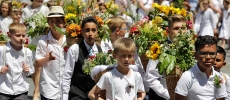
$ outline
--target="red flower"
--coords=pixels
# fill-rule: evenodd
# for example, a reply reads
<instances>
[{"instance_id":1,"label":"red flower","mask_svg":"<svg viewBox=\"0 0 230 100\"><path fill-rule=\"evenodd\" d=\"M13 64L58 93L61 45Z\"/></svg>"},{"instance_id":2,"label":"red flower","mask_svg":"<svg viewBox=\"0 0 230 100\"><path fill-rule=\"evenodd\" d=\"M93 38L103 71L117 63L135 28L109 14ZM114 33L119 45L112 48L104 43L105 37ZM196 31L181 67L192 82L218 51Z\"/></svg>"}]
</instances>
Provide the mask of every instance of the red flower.
<instances>
[{"instance_id":1,"label":"red flower","mask_svg":"<svg viewBox=\"0 0 230 100\"><path fill-rule=\"evenodd\" d=\"M95 55L92 55L88 57L91 59L92 59L96 57Z\"/></svg>"},{"instance_id":2,"label":"red flower","mask_svg":"<svg viewBox=\"0 0 230 100\"><path fill-rule=\"evenodd\" d=\"M64 49L65 52L69 51L68 50L68 46L65 46Z\"/></svg>"},{"instance_id":3,"label":"red flower","mask_svg":"<svg viewBox=\"0 0 230 100\"><path fill-rule=\"evenodd\" d=\"M131 63L133 66L135 63L134 59Z\"/></svg>"},{"instance_id":4,"label":"red flower","mask_svg":"<svg viewBox=\"0 0 230 100\"><path fill-rule=\"evenodd\" d=\"M2 30L0 30L0 34L2 34Z\"/></svg>"},{"instance_id":5,"label":"red flower","mask_svg":"<svg viewBox=\"0 0 230 100\"><path fill-rule=\"evenodd\" d=\"M28 44L28 38L25 39L25 44Z\"/></svg>"},{"instance_id":6,"label":"red flower","mask_svg":"<svg viewBox=\"0 0 230 100\"><path fill-rule=\"evenodd\" d=\"M112 54L113 50L108 50L108 53L111 54Z\"/></svg>"}]
</instances>

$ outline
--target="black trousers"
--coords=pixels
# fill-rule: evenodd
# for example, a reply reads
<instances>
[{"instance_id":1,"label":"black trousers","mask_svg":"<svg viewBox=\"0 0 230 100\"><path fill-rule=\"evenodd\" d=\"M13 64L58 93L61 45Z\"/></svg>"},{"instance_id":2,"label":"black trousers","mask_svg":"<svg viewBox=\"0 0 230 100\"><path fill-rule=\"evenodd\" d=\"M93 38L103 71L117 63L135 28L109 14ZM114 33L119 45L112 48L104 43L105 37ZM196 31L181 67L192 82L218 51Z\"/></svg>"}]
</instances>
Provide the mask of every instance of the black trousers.
<instances>
[{"instance_id":1,"label":"black trousers","mask_svg":"<svg viewBox=\"0 0 230 100\"><path fill-rule=\"evenodd\" d=\"M167 100L159 96L155 93L155 91L150 88L149 91L149 100Z\"/></svg>"}]
</instances>

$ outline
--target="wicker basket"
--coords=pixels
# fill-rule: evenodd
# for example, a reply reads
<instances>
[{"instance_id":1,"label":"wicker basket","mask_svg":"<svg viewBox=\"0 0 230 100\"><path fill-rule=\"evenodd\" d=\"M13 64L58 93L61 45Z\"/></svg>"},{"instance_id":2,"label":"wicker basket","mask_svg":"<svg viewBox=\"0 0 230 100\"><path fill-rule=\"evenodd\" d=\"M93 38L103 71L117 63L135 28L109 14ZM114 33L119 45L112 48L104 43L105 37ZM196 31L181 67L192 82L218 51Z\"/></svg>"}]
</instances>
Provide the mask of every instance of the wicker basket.
<instances>
[{"instance_id":1,"label":"wicker basket","mask_svg":"<svg viewBox=\"0 0 230 100\"><path fill-rule=\"evenodd\" d=\"M0 41L0 46L6 45L8 43L5 41Z\"/></svg>"},{"instance_id":2,"label":"wicker basket","mask_svg":"<svg viewBox=\"0 0 230 100\"><path fill-rule=\"evenodd\" d=\"M180 78L182 74L182 73L181 69L177 66L175 66L173 70L167 75L166 76L166 80L168 91L170 96L170 100L175 100L175 95L174 97L175 93L176 92L174 92L178 81Z\"/></svg>"},{"instance_id":3,"label":"wicker basket","mask_svg":"<svg viewBox=\"0 0 230 100\"><path fill-rule=\"evenodd\" d=\"M70 46L76 43L78 44L84 39L82 38L75 38L67 37L66 42L67 40L67 45Z\"/></svg>"}]
</instances>

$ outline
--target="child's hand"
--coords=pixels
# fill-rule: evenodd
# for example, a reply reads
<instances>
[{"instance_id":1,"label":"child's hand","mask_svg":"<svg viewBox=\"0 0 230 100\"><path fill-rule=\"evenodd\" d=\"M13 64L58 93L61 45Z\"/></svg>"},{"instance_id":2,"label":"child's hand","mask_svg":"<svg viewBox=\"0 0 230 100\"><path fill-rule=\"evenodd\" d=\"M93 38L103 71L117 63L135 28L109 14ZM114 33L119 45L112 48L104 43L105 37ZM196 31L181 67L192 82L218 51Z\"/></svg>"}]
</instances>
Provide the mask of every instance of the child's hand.
<instances>
[{"instance_id":1,"label":"child's hand","mask_svg":"<svg viewBox=\"0 0 230 100\"><path fill-rule=\"evenodd\" d=\"M22 62L22 66L23 70L27 75L29 72L29 67L26 63Z\"/></svg>"},{"instance_id":2,"label":"child's hand","mask_svg":"<svg viewBox=\"0 0 230 100\"><path fill-rule=\"evenodd\" d=\"M8 65L5 65L7 66L3 66L0 70L0 73L4 73L3 74L7 72L8 70Z\"/></svg>"},{"instance_id":3,"label":"child's hand","mask_svg":"<svg viewBox=\"0 0 230 100\"><path fill-rule=\"evenodd\" d=\"M46 59L49 60L55 60L57 58L53 56L52 57L52 53L53 51L50 52L46 54Z\"/></svg>"}]
</instances>

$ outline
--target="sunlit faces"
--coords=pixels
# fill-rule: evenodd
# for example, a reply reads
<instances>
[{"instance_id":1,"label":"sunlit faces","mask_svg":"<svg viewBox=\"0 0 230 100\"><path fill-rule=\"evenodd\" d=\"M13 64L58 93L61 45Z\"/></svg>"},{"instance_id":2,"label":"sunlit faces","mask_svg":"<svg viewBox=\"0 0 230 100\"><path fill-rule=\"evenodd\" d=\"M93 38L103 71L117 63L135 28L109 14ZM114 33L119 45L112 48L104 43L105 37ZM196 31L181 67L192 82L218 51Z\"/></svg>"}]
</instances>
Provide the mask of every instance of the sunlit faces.
<instances>
[{"instance_id":1,"label":"sunlit faces","mask_svg":"<svg viewBox=\"0 0 230 100\"><path fill-rule=\"evenodd\" d=\"M82 35L84 38L84 39L88 45L92 46L94 44L95 40L96 36L97 38L98 32L97 24L93 22L89 22L85 24L82 31Z\"/></svg>"},{"instance_id":2,"label":"sunlit faces","mask_svg":"<svg viewBox=\"0 0 230 100\"><path fill-rule=\"evenodd\" d=\"M2 3L1 8L2 16L6 17L7 15L8 17L8 10L9 12L8 3Z\"/></svg>"},{"instance_id":3,"label":"sunlit faces","mask_svg":"<svg viewBox=\"0 0 230 100\"><path fill-rule=\"evenodd\" d=\"M125 36L125 34L127 31L127 27L126 23L123 23L120 29L117 29L114 33L113 31L110 35L110 39L112 43L113 43L118 39Z\"/></svg>"},{"instance_id":4,"label":"sunlit faces","mask_svg":"<svg viewBox=\"0 0 230 100\"><path fill-rule=\"evenodd\" d=\"M99 10L101 13L105 13L106 12L106 8L103 4L102 6L99 6Z\"/></svg>"},{"instance_id":5,"label":"sunlit faces","mask_svg":"<svg viewBox=\"0 0 230 100\"><path fill-rule=\"evenodd\" d=\"M114 58L118 59L117 60L118 66L124 68L130 68L128 66L133 62L134 58L134 52L136 51L131 52L129 51L125 51L119 50L116 55L115 53L113 54Z\"/></svg>"},{"instance_id":6,"label":"sunlit faces","mask_svg":"<svg viewBox=\"0 0 230 100\"><path fill-rule=\"evenodd\" d=\"M8 35L11 41L11 45L14 45L15 47L19 47L23 45L25 41L26 35L26 30L20 30L22 31L18 31L15 33L9 33L9 35Z\"/></svg>"},{"instance_id":7,"label":"sunlit faces","mask_svg":"<svg viewBox=\"0 0 230 100\"><path fill-rule=\"evenodd\" d=\"M59 32L55 29L55 25L56 26L60 28L64 28L65 24L64 19L63 17L49 17L48 19L48 23L52 32Z\"/></svg>"},{"instance_id":8,"label":"sunlit faces","mask_svg":"<svg viewBox=\"0 0 230 100\"><path fill-rule=\"evenodd\" d=\"M213 65L215 61L217 49L217 45L213 44L214 45L206 45L202 48L199 49L199 51L196 51L195 56L196 60L197 58L198 64L197 62L199 69L200 67L201 72L202 71L210 70Z\"/></svg>"},{"instance_id":9,"label":"sunlit faces","mask_svg":"<svg viewBox=\"0 0 230 100\"><path fill-rule=\"evenodd\" d=\"M217 71L220 71L221 68L226 65L226 62L224 60L224 55L220 53L217 53L216 58L214 65L214 69Z\"/></svg>"},{"instance_id":10,"label":"sunlit faces","mask_svg":"<svg viewBox=\"0 0 230 100\"><path fill-rule=\"evenodd\" d=\"M168 31L169 33L169 37L172 41L173 39L173 35L179 33L182 29L182 32L185 32L186 30L186 22L180 21L182 22L174 22L171 27L170 26Z\"/></svg>"}]
</instances>

